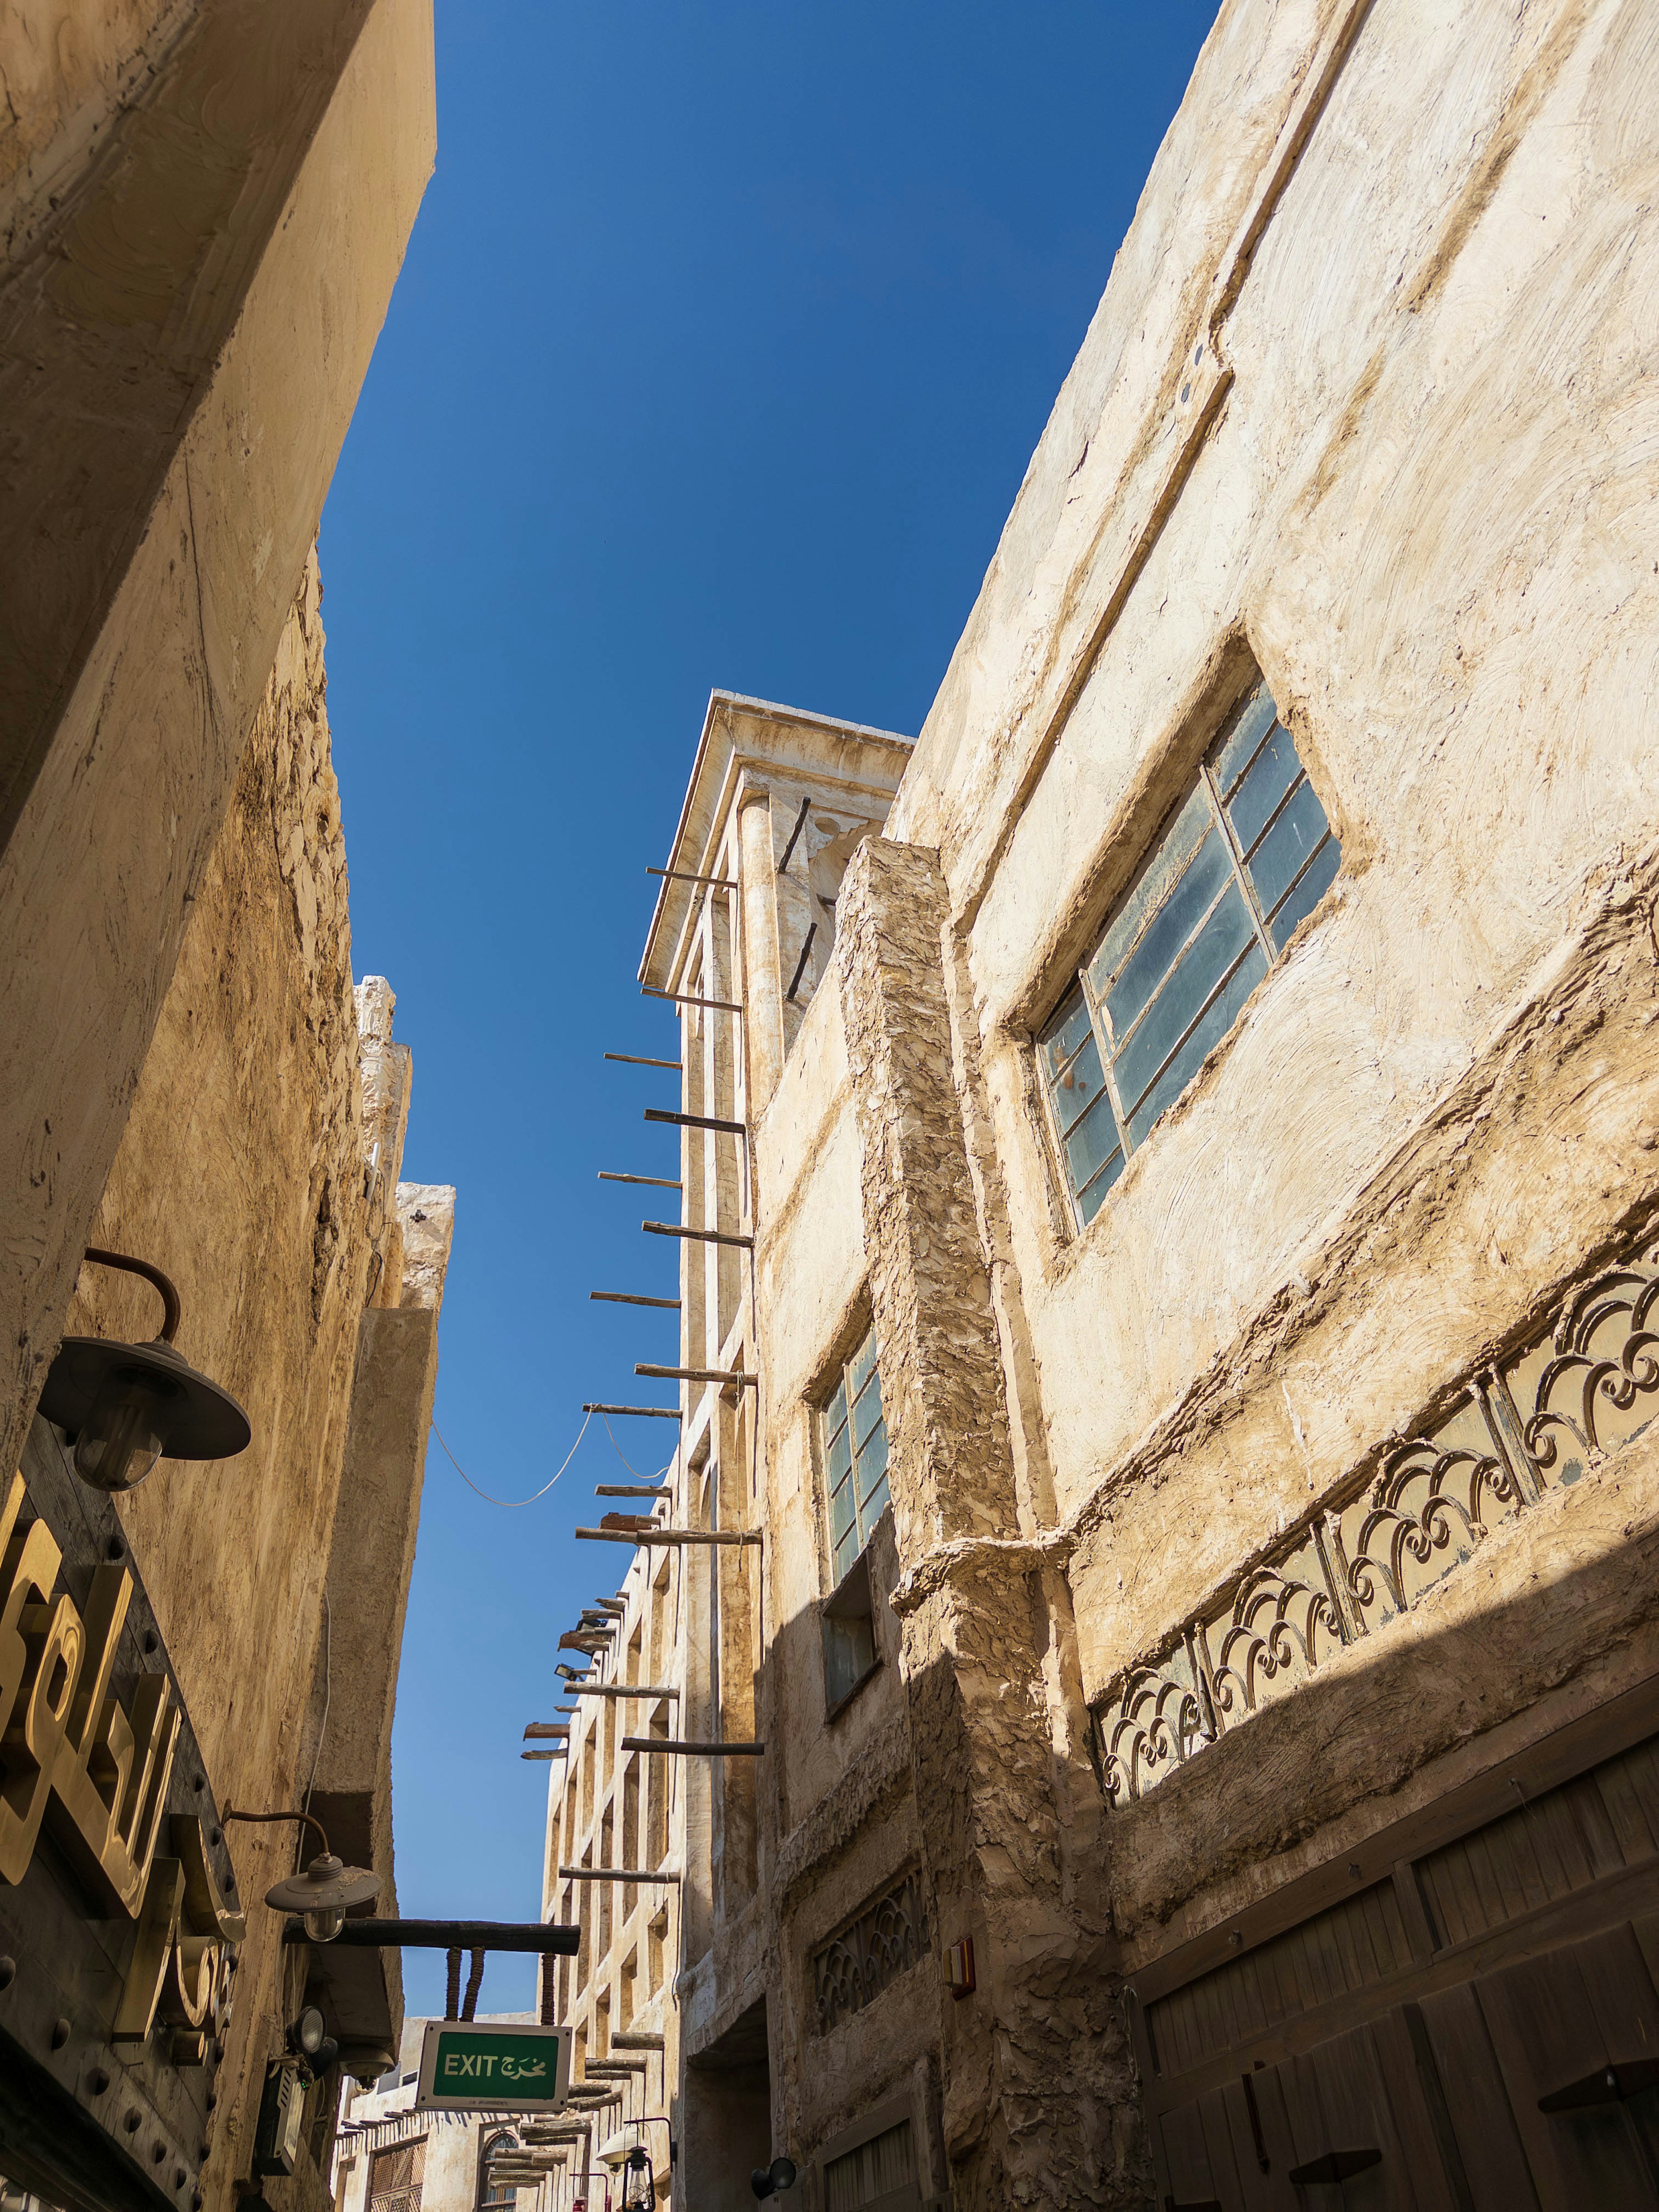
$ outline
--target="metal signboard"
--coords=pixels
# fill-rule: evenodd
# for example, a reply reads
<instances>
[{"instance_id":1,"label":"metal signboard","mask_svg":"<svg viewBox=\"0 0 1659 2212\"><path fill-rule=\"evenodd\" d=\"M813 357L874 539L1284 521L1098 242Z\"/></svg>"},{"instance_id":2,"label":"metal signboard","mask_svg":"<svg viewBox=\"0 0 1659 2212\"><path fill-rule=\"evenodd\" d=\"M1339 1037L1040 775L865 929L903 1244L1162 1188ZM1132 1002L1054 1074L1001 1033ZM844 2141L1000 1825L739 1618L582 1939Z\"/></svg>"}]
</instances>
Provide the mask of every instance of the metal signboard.
<instances>
[{"instance_id":1,"label":"metal signboard","mask_svg":"<svg viewBox=\"0 0 1659 2212\"><path fill-rule=\"evenodd\" d=\"M486 2109L528 2113L555 2112L562 2107L568 2090L573 2033L569 2027L483 2021L434 2021L425 2028L416 2103L419 2109L458 2111Z\"/></svg>"}]
</instances>

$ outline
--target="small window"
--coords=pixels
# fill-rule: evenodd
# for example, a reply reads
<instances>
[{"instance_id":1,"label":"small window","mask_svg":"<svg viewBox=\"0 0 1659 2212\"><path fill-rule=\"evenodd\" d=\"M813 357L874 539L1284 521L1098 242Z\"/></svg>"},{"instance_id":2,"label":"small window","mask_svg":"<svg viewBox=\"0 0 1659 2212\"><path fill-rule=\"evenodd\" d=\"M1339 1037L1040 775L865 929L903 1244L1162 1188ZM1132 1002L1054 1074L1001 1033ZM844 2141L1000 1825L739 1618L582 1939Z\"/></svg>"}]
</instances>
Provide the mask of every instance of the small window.
<instances>
[{"instance_id":1,"label":"small window","mask_svg":"<svg viewBox=\"0 0 1659 2212\"><path fill-rule=\"evenodd\" d=\"M820 1610L823 1651L826 1711L831 1717L879 1664L874 1638L873 1605L867 1553L861 1553Z\"/></svg>"},{"instance_id":2,"label":"small window","mask_svg":"<svg viewBox=\"0 0 1659 2212\"><path fill-rule=\"evenodd\" d=\"M882 1408L876 1340L872 1329L848 1361L822 1418L823 1461L830 1511L832 1577L838 1585L865 1547L888 1499L887 1467L888 1448Z\"/></svg>"},{"instance_id":3,"label":"small window","mask_svg":"<svg viewBox=\"0 0 1659 2212\"><path fill-rule=\"evenodd\" d=\"M1039 1038L1039 1056L1067 1181L1080 1223L1091 1221L1133 1153L1188 1086L1288 939L1336 876L1340 848L1266 685L1259 683L1233 712L1089 961Z\"/></svg>"},{"instance_id":4,"label":"small window","mask_svg":"<svg viewBox=\"0 0 1659 2212\"><path fill-rule=\"evenodd\" d=\"M828 2161L823 2167L823 2200L826 2212L865 2212L865 2209L920 2201L915 2189L915 2163L910 2123L907 2119L841 2157Z\"/></svg>"}]
</instances>

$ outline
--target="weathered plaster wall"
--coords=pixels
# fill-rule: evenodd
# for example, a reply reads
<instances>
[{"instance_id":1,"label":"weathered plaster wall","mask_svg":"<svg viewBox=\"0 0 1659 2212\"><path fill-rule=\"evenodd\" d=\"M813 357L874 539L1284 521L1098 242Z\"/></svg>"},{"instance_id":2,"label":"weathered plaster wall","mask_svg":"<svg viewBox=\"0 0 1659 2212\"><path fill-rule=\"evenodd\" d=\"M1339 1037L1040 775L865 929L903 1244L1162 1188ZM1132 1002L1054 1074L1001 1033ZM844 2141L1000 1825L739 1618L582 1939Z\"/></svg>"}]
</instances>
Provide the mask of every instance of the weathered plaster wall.
<instances>
[{"instance_id":1,"label":"weathered plaster wall","mask_svg":"<svg viewBox=\"0 0 1659 2212\"><path fill-rule=\"evenodd\" d=\"M1140 571L1103 629L1100 611L1137 459L1157 425L1267 143L1306 82L1305 58L1338 10L1234 7L1219 17L900 793L888 834L938 841L968 959L956 1010L978 1054L1040 1403L1024 1413L1052 1466L1057 1515L1083 1535L1074 1570L1083 1670L1091 1692L1397 1424L1620 1235L1650 1194L1653 802L1638 769L1654 720L1659 576L1651 556L1654 397L1638 364L1659 266L1641 208L1654 169L1656 57L1646 11L1617 5L1459 9L1376 0L1281 193L1222 327L1235 380ZM1340 881L1182 1105L1159 1127L1088 1230L1061 1232L1024 1053L1247 667L1249 645L1291 724L1344 844Z\"/></svg>"},{"instance_id":2,"label":"weathered plaster wall","mask_svg":"<svg viewBox=\"0 0 1659 2212\"><path fill-rule=\"evenodd\" d=\"M258 10L258 37L229 2L200 12L188 66L163 71L109 152L95 156L58 215L64 237L39 241L0 295L8 362L0 557L15 620L0 673L8 708L0 927L13 953L1 991L8 1235L0 1279L9 1364L5 1412L14 1455L57 1334L189 916L202 889L432 157L431 23L425 0L379 0L371 10ZM106 245L112 209L155 208L155 258L137 270ZM190 197L191 161L210 169L213 190ZM94 420L111 442L95 453L84 441ZM126 268L129 290L98 276Z\"/></svg>"},{"instance_id":3,"label":"weathered plaster wall","mask_svg":"<svg viewBox=\"0 0 1659 2212\"><path fill-rule=\"evenodd\" d=\"M121 112L139 97L192 12L189 0L70 0L48 11L10 3L0 15L0 251L13 257L22 248L33 226L50 216L52 197L60 195Z\"/></svg>"},{"instance_id":4,"label":"weathered plaster wall","mask_svg":"<svg viewBox=\"0 0 1659 2212\"><path fill-rule=\"evenodd\" d=\"M882 905L860 861L848 877L860 967L843 972L842 1022L811 1008L757 1131L759 1356L766 1389L772 1704L784 1741L775 1891L787 1977L823 1905L890 1860L906 1814L825 1747L804 1633L817 1546L809 1430L793 1424L857 1291L845 1086L857 1091L865 1237L893 1441L908 1698L927 1713L916 1753L923 1851L960 1874L994 1832L1047 1850L986 1876L1024 1911L1066 1907L980 2000L1008 2038L990 2066L1018 2069L1055 2019L1094 2038L1105 2073L1071 2114L1006 2102L965 2022L944 2021L945 2134L970 2196L994 2166L1059 2202L1139 2185L1126 2061L1066 1984L1066 1943L1107 1993L1115 1942L1137 1957L1217 1917L1652 1665L1654 1479L1643 1443L1494 1542L1465 1575L1124 1814L1102 1815L1082 1705L1353 1468L1653 1218L1659 817L1644 768L1656 720L1656 403L1641 352L1659 276L1648 204L1659 145L1659 35L1640 6L1242 2L1222 9L900 790L879 857L908 886ZM1035 1107L1028 1048L1254 665L1266 674L1343 842L1342 875L1187 1098L1155 1133L1087 1231L1070 1231ZM804 2123L875 2085L930 2029L907 2001L847 2024L847 2063L782 2060ZM1024 1701L1051 1764L1039 1786L1002 1731ZM1056 1978L1019 1978L1048 1944ZM1001 1396L1007 1449L983 1443Z\"/></svg>"},{"instance_id":5,"label":"weathered plaster wall","mask_svg":"<svg viewBox=\"0 0 1659 2212\"><path fill-rule=\"evenodd\" d=\"M208 865L89 1242L151 1258L173 1278L183 1302L180 1351L242 1401L254 1432L247 1451L227 1463L161 1462L147 1483L119 1504L221 1803L262 1810L295 1802L307 1784L299 1767L350 1405L358 1328L373 1258L360 1137L356 1013L352 994L345 857L325 714L319 582L314 556L282 636L225 829ZM249 1917L209 2177L217 2190L246 2162L244 2091L264 2061L275 1998L277 1920L258 1900L295 1862L292 1830L239 1829L234 1855ZM85 1267L67 1323L71 1333L149 1337L160 1324L156 1297L144 1285Z\"/></svg>"}]
</instances>

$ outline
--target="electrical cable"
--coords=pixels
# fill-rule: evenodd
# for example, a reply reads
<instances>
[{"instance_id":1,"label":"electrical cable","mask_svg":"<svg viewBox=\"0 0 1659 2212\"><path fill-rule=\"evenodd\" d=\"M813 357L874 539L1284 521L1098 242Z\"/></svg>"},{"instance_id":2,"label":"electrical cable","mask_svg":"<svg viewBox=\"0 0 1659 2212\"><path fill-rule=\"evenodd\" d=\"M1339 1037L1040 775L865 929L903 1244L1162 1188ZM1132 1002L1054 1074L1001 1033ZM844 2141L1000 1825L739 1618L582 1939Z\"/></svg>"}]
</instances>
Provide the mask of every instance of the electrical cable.
<instances>
[{"instance_id":1,"label":"electrical cable","mask_svg":"<svg viewBox=\"0 0 1659 2212\"><path fill-rule=\"evenodd\" d=\"M537 1502L556 1484L575 1455L592 1419L590 1413L586 1415L574 1443L552 1478L530 1498L514 1501L502 1500L483 1491L459 1465L434 1419L430 1423L431 1429L457 1473L478 1496L495 1505L513 1510Z\"/></svg>"},{"instance_id":2,"label":"electrical cable","mask_svg":"<svg viewBox=\"0 0 1659 2212\"><path fill-rule=\"evenodd\" d=\"M325 1587L322 1595L323 1609L325 1698L318 1739L306 1796L304 1810L308 1814L328 1720L331 1692L331 1616Z\"/></svg>"},{"instance_id":3,"label":"electrical cable","mask_svg":"<svg viewBox=\"0 0 1659 2212\"><path fill-rule=\"evenodd\" d=\"M601 1414L611 1443L624 1468L637 1481L659 1480L673 1465L672 1456L653 1476L647 1477L634 1468L623 1451L616 1438L608 1417Z\"/></svg>"}]
</instances>

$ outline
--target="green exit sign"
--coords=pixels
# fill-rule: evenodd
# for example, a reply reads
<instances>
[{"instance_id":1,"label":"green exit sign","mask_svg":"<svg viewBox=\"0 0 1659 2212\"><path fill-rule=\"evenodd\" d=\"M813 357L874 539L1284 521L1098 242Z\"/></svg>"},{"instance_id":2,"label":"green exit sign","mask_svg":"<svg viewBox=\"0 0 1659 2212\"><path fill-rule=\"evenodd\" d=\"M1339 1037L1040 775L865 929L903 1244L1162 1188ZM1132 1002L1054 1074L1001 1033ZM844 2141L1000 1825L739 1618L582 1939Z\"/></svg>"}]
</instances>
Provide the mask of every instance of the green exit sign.
<instances>
[{"instance_id":1,"label":"green exit sign","mask_svg":"<svg viewBox=\"0 0 1659 2212\"><path fill-rule=\"evenodd\" d=\"M490 2109L528 2112L551 2112L562 2107L568 2088L572 2036L569 2027L449 2021L428 2022L424 2033L416 2103L420 2108L442 2110Z\"/></svg>"}]
</instances>

